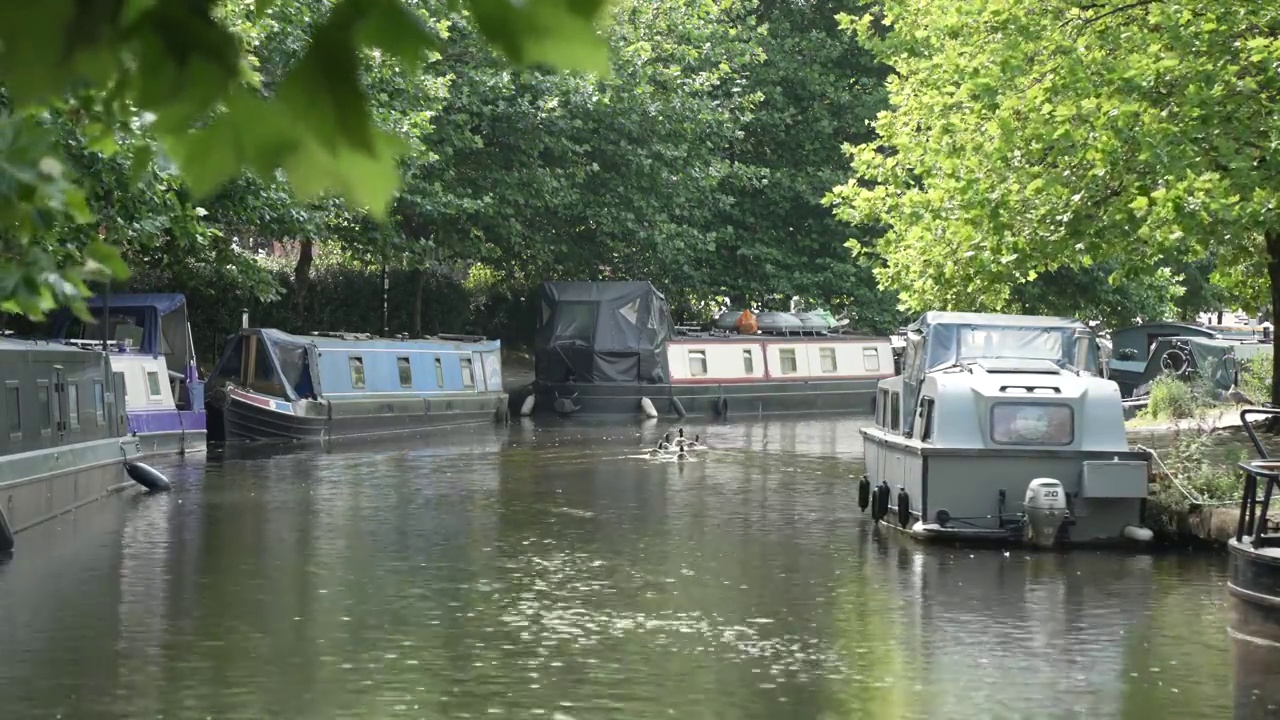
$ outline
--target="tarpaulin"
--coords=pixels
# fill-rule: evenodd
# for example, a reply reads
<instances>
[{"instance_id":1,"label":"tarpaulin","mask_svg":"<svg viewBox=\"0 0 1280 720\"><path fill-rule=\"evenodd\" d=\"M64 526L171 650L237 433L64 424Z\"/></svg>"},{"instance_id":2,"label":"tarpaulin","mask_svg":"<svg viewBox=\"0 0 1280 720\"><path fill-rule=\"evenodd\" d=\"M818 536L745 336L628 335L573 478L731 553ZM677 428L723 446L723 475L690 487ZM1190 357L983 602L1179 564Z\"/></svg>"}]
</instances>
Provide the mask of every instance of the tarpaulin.
<instances>
[{"instance_id":1,"label":"tarpaulin","mask_svg":"<svg viewBox=\"0 0 1280 720\"><path fill-rule=\"evenodd\" d=\"M626 382L631 383L665 383L669 377L665 354L665 341L675 333L666 299L651 283L639 281L604 281L600 282L544 282L539 290L537 327L535 335L535 372L538 380L551 383L577 382L582 383Z\"/></svg>"}]
</instances>

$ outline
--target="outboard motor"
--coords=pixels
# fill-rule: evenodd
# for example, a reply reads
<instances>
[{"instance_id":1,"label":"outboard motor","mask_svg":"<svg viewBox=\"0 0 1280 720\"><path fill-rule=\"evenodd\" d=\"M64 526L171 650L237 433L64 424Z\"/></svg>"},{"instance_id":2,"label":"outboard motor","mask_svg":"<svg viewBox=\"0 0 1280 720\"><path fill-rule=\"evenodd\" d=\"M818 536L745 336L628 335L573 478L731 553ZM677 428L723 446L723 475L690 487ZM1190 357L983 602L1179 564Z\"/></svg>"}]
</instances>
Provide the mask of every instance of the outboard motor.
<instances>
[{"instance_id":1,"label":"outboard motor","mask_svg":"<svg viewBox=\"0 0 1280 720\"><path fill-rule=\"evenodd\" d=\"M1049 478L1036 478L1031 481L1027 489L1024 501L1025 523L1025 539L1035 547L1048 548L1054 545L1060 528L1067 515L1067 501L1064 489L1059 481Z\"/></svg>"}]
</instances>

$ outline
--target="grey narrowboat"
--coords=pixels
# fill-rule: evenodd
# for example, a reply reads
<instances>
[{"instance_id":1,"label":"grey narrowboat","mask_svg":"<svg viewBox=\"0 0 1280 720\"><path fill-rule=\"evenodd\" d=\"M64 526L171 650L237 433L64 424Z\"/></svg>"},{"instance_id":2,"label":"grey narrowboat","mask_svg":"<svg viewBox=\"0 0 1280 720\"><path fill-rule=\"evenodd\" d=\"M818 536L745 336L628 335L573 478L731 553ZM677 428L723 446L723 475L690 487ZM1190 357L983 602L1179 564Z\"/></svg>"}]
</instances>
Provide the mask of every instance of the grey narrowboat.
<instances>
[{"instance_id":1,"label":"grey narrowboat","mask_svg":"<svg viewBox=\"0 0 1280 720\"><path fill-rule=\"evenodd\" d=\"M129 462L141 453L137 439L127 436L128 422L121 398L124 392L123 374L112 371L109 357L103 353L48 342L0 338L0 365L4 396L0 409L4 431L0 431L0 551L11 551L16 533L134 484L131 478L138 467Z\"/></svg>"},{"instance_id":2,"label":"grey narrowboat","mask_svg":"<svg viewBox=\"0 0 1280 720\"><path fill-rule=\"evenodd\" d=\"M1149 542L1153 533L1141 525L1148 483L1148 454L1128 448L1119 389L1115 383L1096 375L1099 365L1095 336L1087 326L1075 319L974 313L928 312L908 328L902 375L879 383L874 426L862 428L867 472L859 484L859 504L880 524L902 530L918 538L1024 542L1035 547L1123 540Z\"/></svg>"},{"instance_id":3,"label":"grey narrowboat","mask_svg":"<svg viewBox=\"0 0 1280 720\"><path fill-rule=\"evenodd\" d=\"M1229 566L1228 589L1233 598L1233 632L1262 645L1270 645L1274 652L1280 652L1280 523L1276 522L1272 502L1280 502L1280 461L1271 459L1267 450L1259 438L1250 417L1280 418L1280 408L1246 408L1239 413L1242 424L1258 455L1257 459L1238 463L1244 479L1235 536L1228 541Z\"/></svg>"},{"instance_id":4,"label":"grey narrowboat","mask_svg":"<svg viewBox=\"0 0 1280 720\"><path fill-rule=\"evenodd\" d=\"M266 440L323 442L328 440L416 433L432 429L506 420L508 397L503 391L499 341L470 336L446 335L419 339L374 337L362 334L339 333L289 334L273 329L245 328L229 339L208 383L209 440L223 442Z\"/></svg>"}]
</instances>

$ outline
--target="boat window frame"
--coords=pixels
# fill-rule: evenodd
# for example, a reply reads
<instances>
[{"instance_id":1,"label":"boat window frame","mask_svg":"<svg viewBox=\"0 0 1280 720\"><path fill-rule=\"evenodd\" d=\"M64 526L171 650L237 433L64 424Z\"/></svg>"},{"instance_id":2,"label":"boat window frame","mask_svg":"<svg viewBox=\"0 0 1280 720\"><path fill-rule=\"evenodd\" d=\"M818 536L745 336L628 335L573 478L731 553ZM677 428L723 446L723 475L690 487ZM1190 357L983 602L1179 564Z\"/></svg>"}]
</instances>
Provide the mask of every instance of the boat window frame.
<instances>
[{"instance_id":1,"label":"boat window frame","mask_svg":"<svg viewBox=\"0 0 1280 720\"><path fill-rule=\"evenodd\" d=\"M792 375L799 374L798 367L798 359L795 347L787 347L785 348L779 348L779 366L780 374L785 375ZM791 363L791 369L787 370L787 361L789 356Z\"/></svg>"},{"instance_id":2,"label":"boat window frame","mask_svg":"<svg viewBox=\"0 0 1280 720\"><path fill-rule=\"evenodd\" d=\"M22 439L24 432L21 412L22 408L20 380L10 380L5 382L5 401L6 415L12 411L12 415L9 419L9 437L10 441ZM9 401L11 397L15 400L11 407ZM16 431L14 420L16 419Z\"/></svg>"},{"instance_id":3,"label":"boat window frame","mask_svg":"<svg viewBox=\"0 0 1280 720\"><path fill-rule=\"evenodd\" d=\"M143 365L148 401L154 401L163 399L163 389L161 385L158 369L151 365ZM153 390L152 383L154 378L155 384Z\"/></svg>"},{"instance_id":4,"label":"boat window frame","mask_svg":"<svg viewBox=\"0 0 1280 720\"><path fill-rule=\"evenodd\" d=\"M988 411L988 422L987 435L993 443L1004 446L1039 447L1058 448L1072 446L1075 442L1075 409L1070 403L1056 402L1036 402L1032 403L1012 401L999 401L992 403ZM1069 415L1070 434L1066 442L1032 442L1022 441L1016 442L997 440L995 430L995 412L998 406L1021 406L1019 407L1037 406L1066 408Z\"/></svg>"},{"instance_id":5,"label":"boat window frame","mask_svg":"<svg viewBox=\"0 0 1280 720\"><path fill-rule=\"evenodd\" d=\"M895 390L890 391L890 424L889 431L900 434L902 426L901 409L901 391Z\"/></svg>"},{"instance_id":6,"label":"boat window frame","mask_svg":"<svg viewBox=\"0 0 1280 720\"><path fill-rule=\"evenodd\" d=\"M97 422L100 426L106 424L106 413L105 386L103 380L99 379L94 379L94 391L95 413Z\"/></svg>"},{"instance_id":7,"label":"boat window frame","mask_svg":"<svg viewBox=\"0 0 1280 720\"><path fill-rule=\"evenodd\" d=\"M413 388L413 376L410 356L397 356L396 361L400 387L403 388Z\"/></svg>"},{"instance_id":8,"label":"boat window frame","mask_svg":"<svg viewBox=\"0 0 1280 720\"><path fill-rule=\"evenodd\" d=\"M367 377L362 355L348 354L348 365L349 379L352 390L362 390L367 388ZM359 373L359 384L357 384L356 371L358 367Z\"/></svg>"},{"instance_id":9,"label":"boat window frame","mask_svg":"<svg viewBox=\"0 0 1280 720\"><path fill-rule=\"evenodd\" d=\"M464 389L475 389L475 379L473 363L471 357L463 357L459 359L462 372L462 384Z\"/></svg>"},{"instance_id":10,"label":"boat window frame","mask_svg":"<svg viewBox=\"0 0 1280 720\"><path fill-rule=\"evenodd\" d=\"M41 437L50 437L52 433L53 411L52 405L55 399L55 394L51 392L51 382L47 379L37 379L36 386L37 420ZM42 403L41 399L41 389L45 396Z\"/></svg>"},{"instance_id":11,"label":"boat window frame","mask_svg":"<svg viewBox=\"0 0 1280 720\"><path fill-rule=\"evenodd\" d=\"M936 403L934 398L930 396L922 396L920 402L921 430L920 441L924 443L932 443L934 439L935 427L935 417Z\"/></svg>"},{"instance_id":12,"label":"boat window frame","mask_svg":"<svg viewBox=\"0 0 1280 720\"><path fill-rule=\"evenodd\" d=\"M76 430L80 430L79 387L79 381L70 381L66 383L68 406L68 423L69 429Z\"/></svg>"},{"instance_id":13,"label":"boat window frame","mask_svg":"<svg viewBox=\"0 0 1280 720\"><path fill-rule=\"evenodd\" d=\"M709 373L709 367L706 348L699 348L697 349L690 349L687 351L686 362L688 371L690 377L706 377ZM701 372L696 372L694 368L694 362L695 356L701 361Z\"/></svg>"},{"instance_id":14,"label":"boat window frame","mask_svg":"<svg viewBox=\"0 0 1280 720\"><path fill-rule=\"evenodd\" d=\"M754 353L752 348L743 348L742 353L744 373L747 377L754 377Z\"/></svg>"},{"instance_id":15,"label":"boat window frame","mask_svg":"<svg viewBox=\"0 0 1280 720\"><path fill-rule=\"evenodd\" d=\"M877 391L876 414L876 425L883 429L887 429L888 425L888 416L889 390L885 388L881 388Z\"/></svg>"},{"instance_id":16,"label":"boat window frame","mask_svg":"<svg viewBox=\"0 0 1280 720\"><path fill-rule=\"evenodd\" d=\"M838 360L836 350L834 346L824 346L818 348L819 352L819 367L820 373L827 374L838 373ZM831 365L830 371L826 368L825 362L829 357Z\"/></svg>"},{"instance_id":17,"label":"boat window frame","mask_svg":"<svg viewBox=\"0 0 1280 720\"><path fill-rule=\"evenodd\" d=\"M434 356L434 363L436 380L438 389L444 389L444 379L442 358L438 356Z\"/></svg>"},{"instance_id":18,"label":"boat window frame","mask_svg":"<svg viewBox=\"0 0 1280 720\"><path fill-rule=\"evenodd\" d=\"M880 372L880 360L879 349L876 347L864 347L862 351L864 369L868 372ZM875 362L867 362L872 359Z\"/></svg>"}]
</instances>

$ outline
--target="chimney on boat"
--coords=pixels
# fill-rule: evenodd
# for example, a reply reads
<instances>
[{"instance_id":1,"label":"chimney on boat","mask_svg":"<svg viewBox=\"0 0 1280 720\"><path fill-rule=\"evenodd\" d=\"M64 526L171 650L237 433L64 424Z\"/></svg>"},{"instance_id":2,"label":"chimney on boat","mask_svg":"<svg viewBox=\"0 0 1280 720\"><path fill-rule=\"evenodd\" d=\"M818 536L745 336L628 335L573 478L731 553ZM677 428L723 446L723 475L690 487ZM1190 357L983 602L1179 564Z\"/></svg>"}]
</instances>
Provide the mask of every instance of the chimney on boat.
<instances>
[{"instance_id":1,"label":"chimney on boat","mask_svg":"<svg viewBox=\"0 0 1280 720\"><path fill-rule=\"evenodd\" d=\"M246 308L242 308L241 325L242 329L249 329L249 310Z\"/></svg>"}]
</instances>

